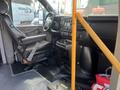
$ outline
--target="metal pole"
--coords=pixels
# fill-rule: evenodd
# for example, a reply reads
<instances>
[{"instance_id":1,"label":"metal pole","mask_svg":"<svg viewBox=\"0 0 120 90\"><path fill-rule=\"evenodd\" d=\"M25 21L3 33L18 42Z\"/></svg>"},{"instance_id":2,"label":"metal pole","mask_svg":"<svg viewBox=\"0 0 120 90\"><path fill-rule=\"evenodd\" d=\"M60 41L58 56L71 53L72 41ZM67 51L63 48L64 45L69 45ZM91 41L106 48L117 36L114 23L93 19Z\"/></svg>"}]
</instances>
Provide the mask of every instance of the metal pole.
<instances>
[{"instance_id":1,"label":"metal pole","mask_svg":"<svg viewBox=\"0 0 120 90\"><path fill-rule=\"evenodd\" d=\"M75 89L76 79L76 5L77 7L76 3L77 5L77 0L73 0L72 2L73 4L72 17L72 53L71 57L72 55L71 66L71 90L77 90Z\"/></svg>"}]
</instances>

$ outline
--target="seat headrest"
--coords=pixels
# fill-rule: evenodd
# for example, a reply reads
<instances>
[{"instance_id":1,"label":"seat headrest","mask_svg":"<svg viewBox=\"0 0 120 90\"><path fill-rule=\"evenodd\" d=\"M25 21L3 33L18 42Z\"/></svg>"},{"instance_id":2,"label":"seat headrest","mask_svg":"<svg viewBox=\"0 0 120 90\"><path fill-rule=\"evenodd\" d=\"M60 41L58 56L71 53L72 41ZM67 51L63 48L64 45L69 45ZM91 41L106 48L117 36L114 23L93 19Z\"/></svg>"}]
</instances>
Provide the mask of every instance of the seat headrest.
<instances>
[{"instance_id":1,"label":"seat headrest","mask_svg":"<svg viewBox=\"0 0 120 90\"><path fill-rule=\"evenodd\" d=\"M4 14L8 12L9 8L8 3L4 0L0 0L0 14Z\"/></svg>"}]
</instances>

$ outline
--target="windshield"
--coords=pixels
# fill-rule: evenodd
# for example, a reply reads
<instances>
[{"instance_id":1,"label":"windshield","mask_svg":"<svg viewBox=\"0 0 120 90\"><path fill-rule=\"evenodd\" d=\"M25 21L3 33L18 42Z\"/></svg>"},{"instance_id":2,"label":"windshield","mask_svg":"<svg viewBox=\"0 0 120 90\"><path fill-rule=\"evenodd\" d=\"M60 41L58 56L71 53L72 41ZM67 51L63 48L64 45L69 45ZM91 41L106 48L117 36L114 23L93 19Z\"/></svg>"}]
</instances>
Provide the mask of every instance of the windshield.
<instances>
[{"instance_id":1,"label":"windshield","mask_svg":"<svg viewBox=\"0 0 120 90\"><path fill-rule=\"evenodd\" d=\"M118 0L77 0L77 10L81 12L81 14L85 16L94 15L118 15L118 10L119 12L118 7ZM71 15L72 13L72 0L47 0L49 3L54 9L58 14Z\"/></svg>"}]
</instances>

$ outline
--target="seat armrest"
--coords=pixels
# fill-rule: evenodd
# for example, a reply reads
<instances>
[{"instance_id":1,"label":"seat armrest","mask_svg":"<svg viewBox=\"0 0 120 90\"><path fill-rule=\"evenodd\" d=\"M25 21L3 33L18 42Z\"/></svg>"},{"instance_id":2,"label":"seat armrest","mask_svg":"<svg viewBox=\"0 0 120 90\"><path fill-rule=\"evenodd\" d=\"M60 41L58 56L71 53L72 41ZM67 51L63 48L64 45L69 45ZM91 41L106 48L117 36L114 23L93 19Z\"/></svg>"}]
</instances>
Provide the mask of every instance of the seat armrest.
<instances>
[{"instance_id":1,"label":"seat armrest","mask_svg":"<svg viewBox=\"0 0 120 90\"><path fill-rule=\"evenodd\" d=\"M39 35L27 37L23 39L22 38L22 43L25 44L29 44L42 41L46 39L46 34L42 34L40 35Z\"/></svg>"}]
</instances>

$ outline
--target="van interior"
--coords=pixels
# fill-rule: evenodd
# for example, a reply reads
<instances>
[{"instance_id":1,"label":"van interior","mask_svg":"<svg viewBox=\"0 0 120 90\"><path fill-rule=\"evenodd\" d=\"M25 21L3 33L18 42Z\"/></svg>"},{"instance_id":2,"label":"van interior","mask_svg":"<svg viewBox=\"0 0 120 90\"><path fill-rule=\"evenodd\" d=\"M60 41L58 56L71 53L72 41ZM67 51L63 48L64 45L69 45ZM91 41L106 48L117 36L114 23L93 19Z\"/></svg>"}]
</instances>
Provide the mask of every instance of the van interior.
<instances>
[{"instance_id":1,"label":"van interior","mask_svg":"<svg viewBox=\"0 0 120 90\"><path fill-rule=\"evenodd\" d=\"M35 10L30 8L29 4L25 6L25 3L30 3L27 1L31 1L32 0L24 0L24 1L24 5L22 5L23 3L19 4L16 3L18 3L23 1L23 0L0 0L0 28L3 46L4 48L5 57L4 59L2 55L3 51L1 54L0 59L1 57L3 63L8 64L11 70L11 74L15 76L21 73L23 74L34 69L37 73L43 77L48 81L52 83L49 87L50 90L59 90L57 89L51 89L50 87L54 86L56 83L56 81L60 81L65 89L58 89L61 90L70 90L71 76L71 52L72 42L71 38L72 28L72 15L68 14L63 14L65 15L60 14L60 10L57 12L49 2L50 0L33 0L33 1L37 1L41 7L39 7L38 12L31 13ZM111 71L110 69L107 73L106 70L112 66L105 56L98 47L93 41L89 35L85 30L81 24L77 21L77 30L76 61L77 59L76 66L76 90L90 90L90 88L92 84L95 80L95 75L99 73L102 74L108 73L107 74L111 75ZM89 14L88 16L84 16L84 18L90 25L97 34L103 41L105 43L112 53L114 53L116 41L118 21L118 15L114 15L96 14L98 12L95 12L95 15ZM33 16L34 15L36 16L34 20L30 20ZM90 5L89 4L88 5L87 9L89 10ZM89 1L95 1L93 0L88 0L88 4L89 2L90 3ZM27 15L25 16L22 19L22 15ZM20 22L20 19L24 21ZM25 24L29 22L29 25ZM91 8L93 11L95 10ZM5 59L6 57L6 61L4 61ZM80 9L83 10L84 8ZM22 10L20 11L17 10Z\"/></svg>"}]
</instances>

